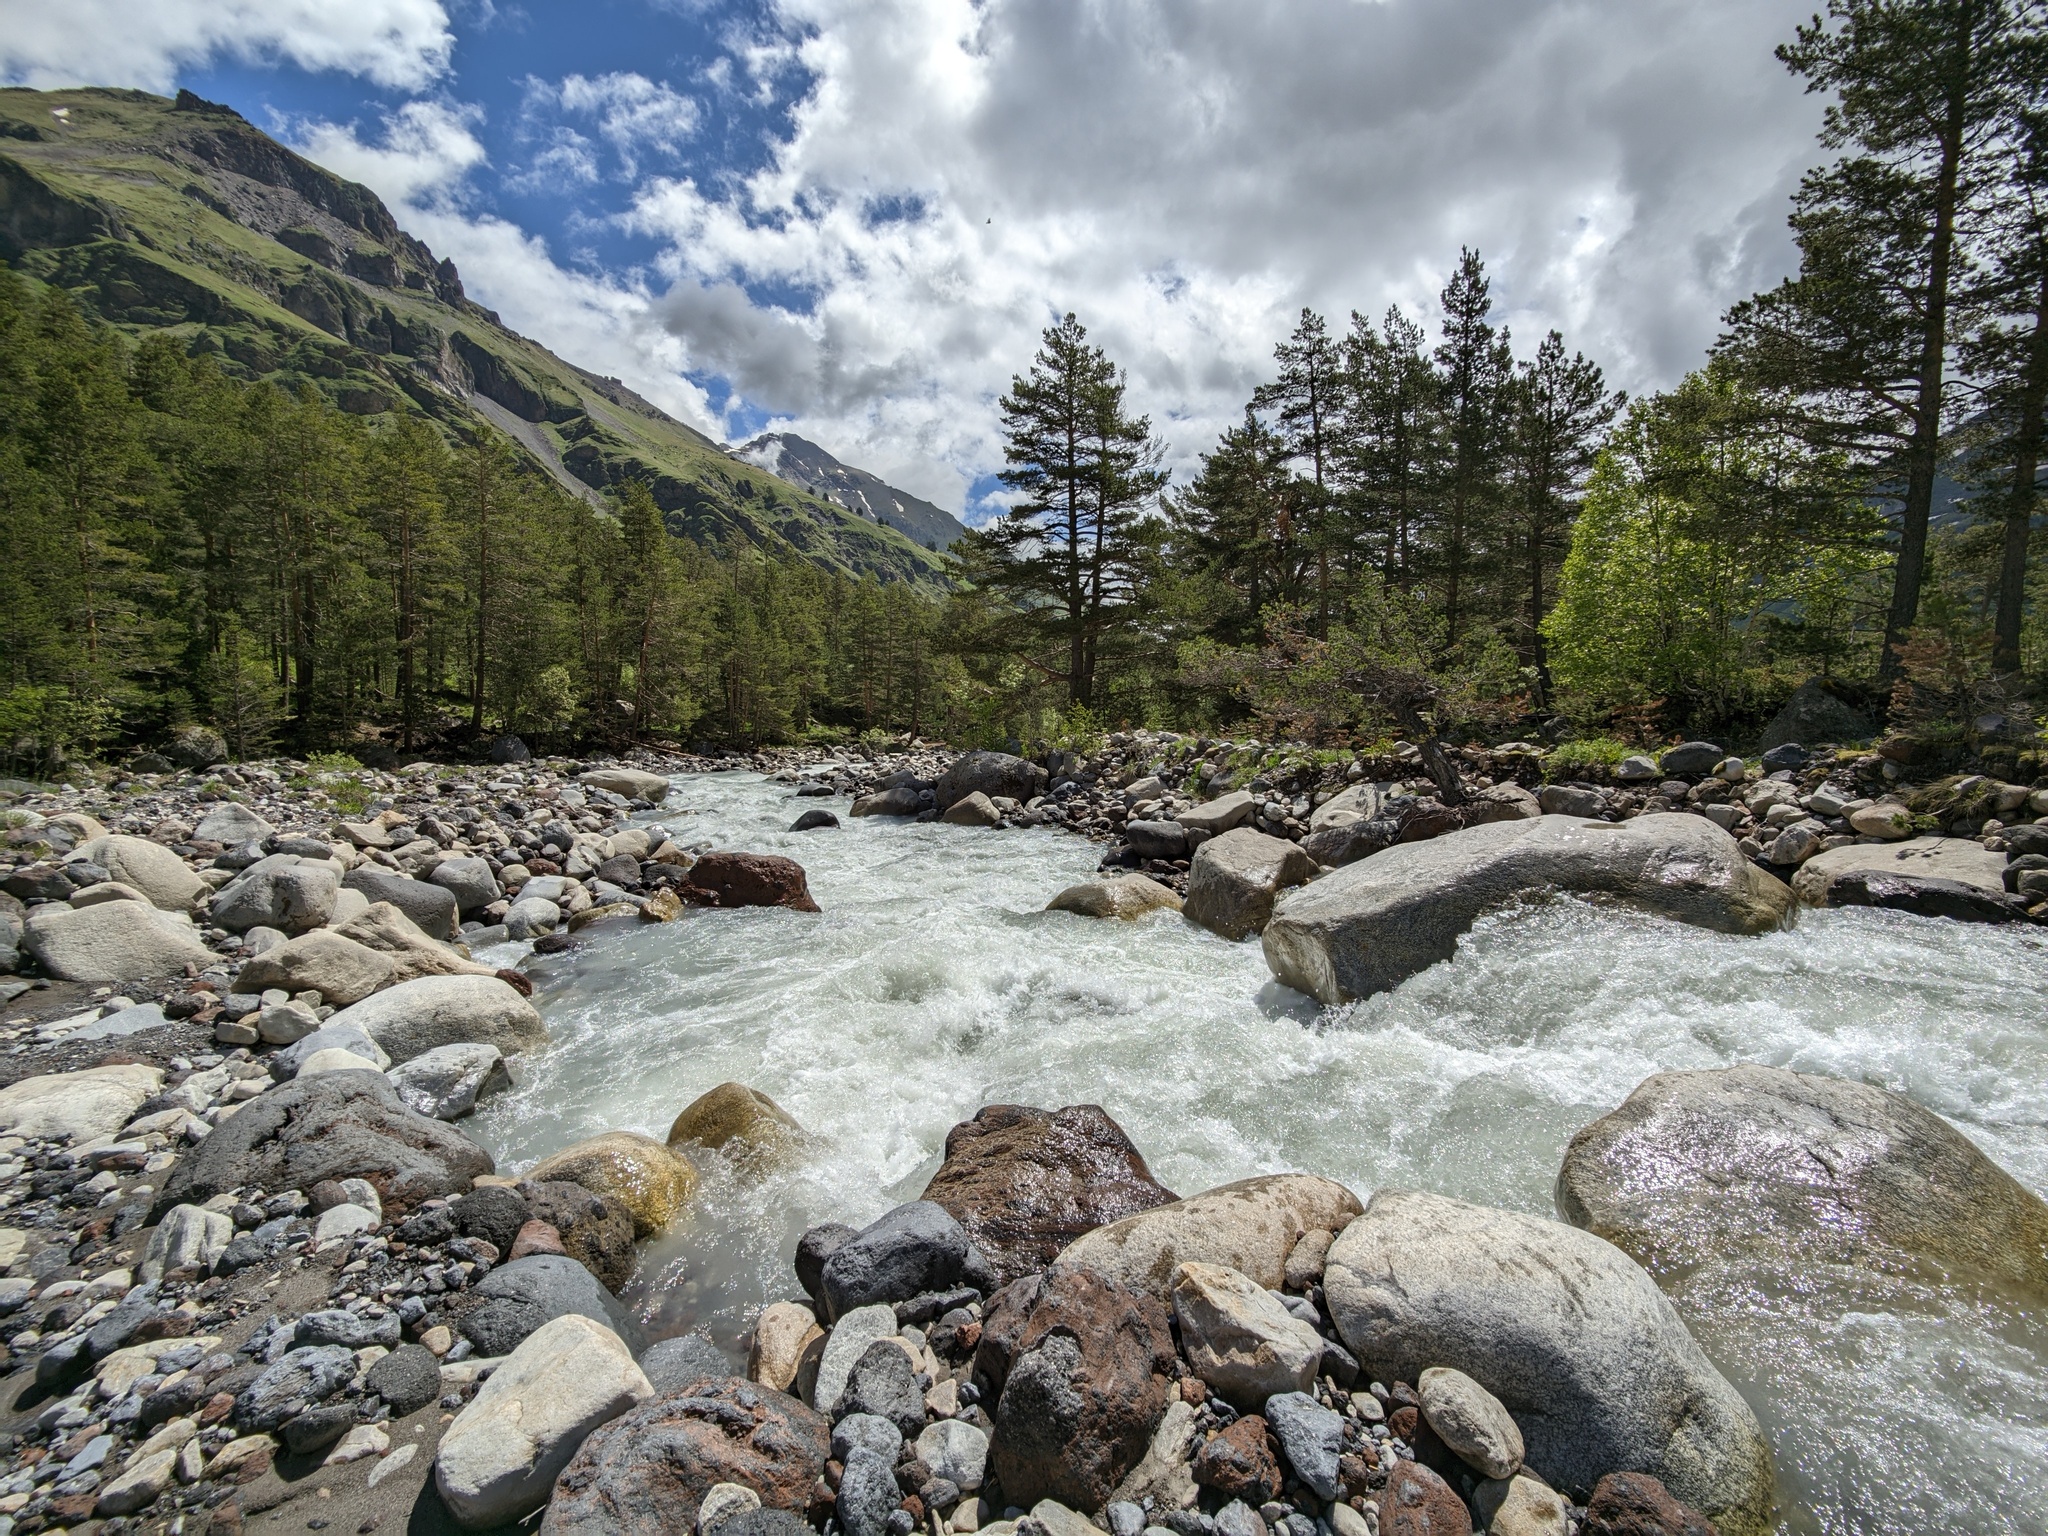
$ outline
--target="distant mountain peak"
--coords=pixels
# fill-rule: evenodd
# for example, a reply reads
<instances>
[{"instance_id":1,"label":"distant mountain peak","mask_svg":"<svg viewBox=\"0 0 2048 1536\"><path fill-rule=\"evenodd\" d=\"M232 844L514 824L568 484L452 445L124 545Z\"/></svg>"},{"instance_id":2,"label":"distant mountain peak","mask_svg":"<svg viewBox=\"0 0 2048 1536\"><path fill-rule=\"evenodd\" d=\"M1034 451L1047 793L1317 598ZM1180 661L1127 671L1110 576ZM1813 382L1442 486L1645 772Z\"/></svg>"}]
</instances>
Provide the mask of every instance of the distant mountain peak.
<instances>
[{"instance_id":1,"label":"distant mountain peak","mask_svg":"<svg viewBox=\"0 0 2048 1536\"><path fill-rule=\"evenodd\" d=\"M895 529L929 550L945 550L967 531L962 521L938 506L887 484L872 473L844 464L820 446L796 434L779 432L763 434L733 450L733 456L872 522Z\"/></svg>"}]
</instances>

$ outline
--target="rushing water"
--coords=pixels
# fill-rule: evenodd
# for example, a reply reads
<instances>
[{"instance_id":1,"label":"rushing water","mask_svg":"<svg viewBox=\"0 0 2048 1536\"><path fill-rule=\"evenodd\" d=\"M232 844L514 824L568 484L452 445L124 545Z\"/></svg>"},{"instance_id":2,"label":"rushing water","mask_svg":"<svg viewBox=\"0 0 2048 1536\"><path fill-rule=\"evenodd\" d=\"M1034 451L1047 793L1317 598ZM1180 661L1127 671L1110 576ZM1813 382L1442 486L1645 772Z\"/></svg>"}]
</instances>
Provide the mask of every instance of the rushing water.
<instances>
[{"instance_id":1,"label":"rushing water","mask_svg":"<svg viewBox=\"0 0 2048 1536\"><path fill-rule=\"evenodd\" d=\"M635 927L532 965L553 1042L471 1125L514 1170L577 1139L615 1128L664 1136L676 1111L719 1081L740 1080L769 1093L817 1137L801 1167L749 1182L711 1166L698 1210L649 1249L629 1298L659 1333L702 1327L733 1349L761 1302L796 1293L788 1258L803 1227L829 1218L858 1224L923 1190L951 1126L988 1102L1099 1103L1128 1131L1162 1181L1183 1194L1260 1172L1302 1168L1341 1179L1363 1196L1379 1186L1423 1187L1546 1216L1565 1140L1656 1070L1758 1062L1864 1080L1904 1092L1946 1117L2031 1188L2048 1188L2048 953L2040 930L1982 928L1869 910L1807 913L1794 931L1740 939L1563 901L1484 919L1448 962L1373 1000L1332 1011L1273 983L1256 941L1233 945L1165 913L1128 925L1041 911L1055 891L1092 873L1098 850L1063 832L990 831L873 820L797 835L783 829L810 802L755 774L682 778L657 819L680 841L787 854L803 862L822 915L766 910L693 913L674 925ZM1804 1274L1774 1284L1750 1275L1702 1279L1675 1298L1705 1347L1756 1408L1777 1450L1788 1533L2048 1532L2048 1320L2006 1302L1842 1275Z\"/></svg>"}]
</instances>

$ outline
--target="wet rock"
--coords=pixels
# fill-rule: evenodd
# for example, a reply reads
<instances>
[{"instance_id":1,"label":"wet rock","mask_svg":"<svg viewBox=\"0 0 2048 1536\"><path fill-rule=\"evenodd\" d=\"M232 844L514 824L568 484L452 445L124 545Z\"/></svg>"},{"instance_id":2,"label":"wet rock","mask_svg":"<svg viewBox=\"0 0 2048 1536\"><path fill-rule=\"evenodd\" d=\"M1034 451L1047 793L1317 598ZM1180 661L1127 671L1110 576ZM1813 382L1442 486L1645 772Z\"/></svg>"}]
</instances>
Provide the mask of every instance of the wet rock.
<instances>
[{"instance_id":1,"label":"wet rock","mask_svg":"<svg viewBox=\"0 0 2048 1536\"><path fill-rule=\"evenodd\" d=\"M508 1056L542 1047L548 1039L537 1010L509 984L491 975L440 975L409 980L338 1011L326 1022L329 1028L354 1027L371 1037L395 1062L405 1062L434 1049L452 1044L489 1044Z\"/></svg>"},{"instance_id":2,"label":"wet rock","mask_svg":"<svg viewBox=\"0 0 2048 1536\"><path fill-rule=\"evenodd\" d=\"M98 1066L71 1073L47 1074L24 1078L0 1089L0 1129L18 1136L69 1141L112 1136L163 1086L163 1071L141 1064Z\"/></svg>"},{"instance_id":3,"label":"wet rock","mask_svg":"<svg viewBox=\"0 0 2048 1536\"><path fill-rule=\"evenodd\" d=\"M564 1180L535 1183L521 1185L531 1217L551 1226L564 1253L581 1263L611 1290L620 1291L631 1281L635 1266L635 1224L623 1203Z\"/></svg>"},{"instance_id":4,"label":"wet rock","mask_svg":"<svg viewBox=\"0 0 2048 1536\"><path fill-rule=\"evenodd\" d=\"M806 1511L830 1450L831 1434L825 1419L788 1396L736 1378L699 1382L688 1394L655 1397L594 1433L562 1474L541 1529L550 1536L610 1536L623 1531L685 1535L695 1527L703 1500L719 1484L736 1484L755 1492L766 1511ZM730 1532L735 1522L728 1519L719 1529Z\"/></svg>"},{"instance_id":5,"label":"wet rock","mask_svg":"<svg viewBox=\"0 0 2048 1536\"><path fill-rule=\"evenodd\" d=\"M1271 917L1278 892L1314 878L1316 862L1294 843L1242 827L1212 838L1197 850L1190 866L1184 917L1229 939L1238 940L1262 931Z\"/></svg>"},{"instance_id":6,"label":"wet rock","mask_svg":"<svg viewBox=\"0 0 2048 1536\"><path fill-rule=\"evenodd\" d=\"M480 1303L463 1315L458 1328L483 1358L509 1354L546 1325L563 1317L578 1316L598 1324L633 1350L645 1350L645 1340L639 1326L611 1292L580 1264L568 1257L537 1255L499 1264L472 1287Z\"/></svg>"},{"instance_id":7,"label":"wet rock","mask_svg":"<svg viewBox=\"0 0 2048 1536\"><path fill-rule=\"evenodd\" d=\"M734 1081L712 1088L685 1107L672 1123L667 1138L669 1146L696 1145L741 1160L773 1158L794 1148L803 1138L802 1126L767 1095Z\"/></svg>"},{"instance_id":8,"label":"wet rock","mask_svg":"<svg viewBox=\"0 0 2048 1536\"><path fill-rule=\"evenodd\" d=\"M178 1203L203 1204L215 1196L244 1187L277 1190L307 1189L324 1179L363 1178L374 1187L386 1210L400 1215L425 1199L467 1191L476 1176L494 1171L490 1155L454 1129L407 1109L383 1075L368 1070L332 1072L278 1086L250 1101L175 1166L152 1208L157 1221Z\"/></svg>"},{"instance_id":9,"label":"wet rock","mask_svg":"<svg viewBox=\"0 0 2048 1536\"><path fill-rule=\"evenodd\" d=\"M436 1456L435 1485L458 1525L479 1530L517 1519L548 1503L556 1482L594 1430L651 1398L653 1390L622 1342L603 1325L580 1315L559 1316L529 1337L484 1381L444 1434Z\"/></svg>"},{"instance_id":10,"label":"wet rock","mask_svg":"<svg viewBox=\"0 0 2048 1536\"><path fill-rule=\"evenodd\" d=\"M418 1113L450 1122L472 1113L481 1097L512 1087L511 1077L498 1047L487 1043L460 1043L433 1048L411 1058L386 1073L401 1100Z\"/></svg>"},{"instance_id":11,"label":"wet rock","mask_svg":"<svg viewBox=\"0 0 2048 1536\"><path fill-rule=\"evenodd\" d=\"M1241 1409L1254 1410L1275 1394L1298 1393L1313 1383L1325 1344L1314 1328L1293 1315L1271 1294L1234 1269L1207 1264L1182 1263L1175 1272L1172 1294L1184 1351L1192 1369L1213 1390Z\"/></svg>"},{"instance_id":12,"label":"wet rock","mask_svg":"<svg viewBox=\"0 0 2048 1536\"><path fill-rule=\"evenodd\" d=\"M935 806L942 812L972 793L979 793L992 801L1006 797L1025 804L1044 790L1047 779L1045 770L1023 758L999 752L976 751L963 754L938 778L933 787Z\"/></svg>"},{"instance_id":13,"label":"wet rock","mask_svg":"<svg viewBox=\"0 0 2048 1536\"><path fill-rule=\"evenodd\" d=\"M724 1379L734 1374L730 1363L710 1338L697 1334L687 1334L658 1342L639 1357L639 1364L658 1395L672 1394L704 1378Z\"/></svg>"},{"instance_id":14,"label":"wet rock","mask_svg":"<svg viewBox=\"0 0 2048 1536\"><path fill-rule=\"evenodd\" d=\"M1062 911L1095 918L1134 919L1156 910L1182 910L1182 898L1169 888L1143 875L1129 874L1096 879L1065 888L1047 904L1046 911Z\"/></svg>"},{"instance_id":15,"label":"wet rock","mask_svg":"<svg viewBox=\"0 0 2048 1536\"><path fill-rule=\"evenodd\" d=\"M962 797L945 810L940 819L946 824L982 828L995 828L1001 825L1001 815L987 795L975 792Z\"/></svg>"},{"instance_id":16,"label":"wet rock","mask_svg":"<svg viewBox=\"0 0 2048 1536\"><path fill-rule=\"evenodd\" d=\"M204 969L218 958L201 943L197 931L183 918L133 901L112 901L81 908L52 904L31 909L24 921L20 947L50 976L59 980L98 984L124 982L178 974L189 964Z\"/></svg>"},{"instance_id":17,"label":"wet rock","mask_svg":"<svg viewBox=\"0 0 2048 1536\"><path fill-rule=\"evenodd\" d=\"M1272 1396L1265 1405L1263 1417L1298 1479L1326 1501L1339 1498L1339 1460L1343 1450L1343 1418L1302 1391Z\"/></svg>"},{"instance_id":18,"label":"wet rock","mask_svg":"<svg viewBox=\"0 0 2048 1536\"><path fill-rule=\"evenodd\" d=\"M1772 1496L1771 1462L1760 1428L1746 1403L1710 1364L1651 1277L1616 1247L1569 1226L1434 1195L1383 1190L1332 1246L1324 1279L1327 1307L1347 1347L1385 1378L1411 1380L1433 1365L1467 1373L1508 1408L1523 1435L1529 1465L1555 1487L1584 1496L1602 1474L1618 1466L1650 1470L1701 1501L1729 1535L1754 1536L1766 1527Z\"/></svg>"},{"instance_id":19,"label":"wet rock","mask_svg":"<svg viewBox=\"0 0 2048 1536\"><path fill-rule=\"evenodd\" d=\"M1448 1449L1485 1479L1511 1478L1523 1462L1524 1446L1521 1433L1505 1407L1490 1392L1460 1370L1434 1366L1422 1372L1416 1384L1421 1414Z\"/></svg>"},{"instance_id":20,"label":"wet rock","mask_svg":"<svg viewBox=\"0 0 2048 1536\"><path fill-rule=\"evenodd\" d=\"M236 984L251 993L274 989L294 994L309 990L317 992L330 1004L343 1009L366 998L389 983L396 968L393 958L327 929L318 929L273 947L245 962Z\"/></svg>"},{"instance_id":21,"label":"wet rock","mask_svg":"<svg viewBox=\"0 0 2048 1536\"><path fill-rule=\"evenodd\" d=\"M962 1226L942 1207L928 1200L900 1205L837 1246L821 1267L821 1285L828 1320L863 1306L904 1301L923 1293L947 1289L959 1283L969 1250L969 1240Z\"/></svg>"},{"instance_id":22,"label":"wet rock","mask_svg":"<svg viewBox=\"0 0 2048 1536\"><path fill-rule=\"evenodd\" d=\"M1312 1175L1278 1174L1243 1180L1110 1223L1080 1237L1063 1250L1053 1266L1055 1271L1088 1269L1162 1300L1170 1297L1175 1270L1183 1262L1214 1264L1237 1270L1265 1289L1279 1289L1284 1282L1286 1258L1306 1231L1340 1229L1362 1209L1356 1196L1336 1182Z\"/></svg>"},{"instance_id":23,"label":"wet rock","mask_svg":"<svg viewBox=\"0 0 2048 1536\"><path fill-rule=\"evenodd\" d=\"M1682 1275L1706 1267L1744 1261L1784 1275L1825 1266L1851 1266L1882 1274L1915 1268L1959 1272L2048 1295L2048 1207L1948 1123L1902 1094L1862 1083L1754 1064L1719 1070L1657 1074L1643 1081L1620 1107L1574 1134L1555 1186L1558 1209L1567 1220L1614 1243L1659 1275Z\"/></svg>"},{"instance_id":24,"label":"wet rock","mask_svg":"<svg viewBox=\"0 0 2048 1536\"><path fill-rule=\"evenodd\" d=\"M1603 1476L1588 1503L1586 1516L1580 1527L1581 1536L1712 1536L1716 1528L1702 1514L1675 1499L1656 1477L1641 1473L1623 1472Z\"/></svg>"},{"instance_id":25,"label":"wet rock","mask_svg":"<svg viewBox=\"0 0 2048 1536\"><path fill-rule=\"evenodd\" d=\"M840 1223L823 1223L806 1230L799 1239L793 1262L793 1267L799 1282L822 1310L822 1271L825 1261L836 1248L855 1235L855 1229Z\"/></svg>"},{"instance_id":26,"label":"wet rock","mask_svg":"<svg viewBox=\"0 0 2048 1536\"><path fill-rule=\"evenodd\" d=\"M1080 1236L1106 1224L1171 1203L1176 1197L1153 1178L1143 1157L1122 1130L1098 1105L1071 1106L1055 1111L1012 1105L989 1105L948 1132L944 1161L925 1189L923 1197L948 1211L987 1259L1000 1285L1044 1268Z\"/></svg>"},{"instance_id":27,"label":"wet rock","mask_svg":"<svg viewBox=\"0 0 2048 1536\"><path fill-rule=\"evenodd\" d=\"M1671 919L1723 932L1758 933L1780 926L1792 910L1792 892L1743 858L1733 838L1700 816L1659 813L1615 824L1552 816L1472 827L1419 843L1405 843L1280 898L1262 943L1276 978L1333 1005L1384 991L1453 953L1458 940L1485 911L1547 891L1595 895Z\"/></svg>"},{"instance_id":28,"label":"wet rock","mask_svg":"<svg viewBox=\"0 0 2048 1536\"><path fill-rule=\"evenodd\" d=\"M776 855L719 852L702 855L690 869L682 894L686 900L724 908L751 907L780 907L807 913L820 910L809 892L804 871L795 861Z\"/></svg>"},{"instance_id":29,"label":"wet rock","mask_svg":"<svg viewBox=\"0 0 2048 1536\"><path fill-rule=\"evenodd\" d=\"M541 1161L527 1176L534 1183L561 1181L576 1183L622 1206L634 1222L636 1237L647 1237L666 1228L694 1196L698 1182L694 1169L662 1143L633 1132L611 1132L579 1142Z\"/></svg>"},{"instance_id":30,"label":"wet rock","mask_svg":"<svg viewBox=\"0 0 2048 1536\"><path fill-rule=\"evenodd\" d=\"M1470 1536L1472 1529L1470 1514L1461 1497L1438 1474L1415 1461L1397 1460L1377 1498L1378 1536Z\"/></svg>"},{"instance_id":31,"label":"wet rock","mask_svg":"<svg viewBox=\"0 0 2048 1536\"><path fill-rule=\"evenodd\" d=\"M389 1405L394 1417L403 1417L437 1399L441 1393L439 1362L433 1354L418 1344L402 1344L373 1363L365 1375L365 1384Z\"/></svg>"},{"instance_id":32,"label":"wet rock","mask_svg":"<svg viewBox=\"0 0 2048 1536\"><path fill-rule=\"evenodd\" d=\"M274 1430L340 1390L353 1379L358 1365L350 1349L330 1345L293 1348L270 1365L234 1399L233 1420L239 1429L258 1432Z\"/></svg>"},{"instance_id":33,"label":"wet rock","mask_svg":"<svg viewBox=\"0 0 2048 1536\"><path fill-rule=\"evenodd\" d=\"M1284 1482L1277 1458L1269 1444L1266 1421L1257 1414L1245 1414L1205 1442L1193 1459L1193 1479L1198 1485L1212 1489L1225 1499L1238 1499L1253 1507L1279 1497Z\"/></svg>"},{"instance_id":34,"label":"wet rock","mask_svg":"<svg viewBox=\"0 0 2048 1536\"><path fill-rule=\"evenodd\" d=\"M839 827L841 824L838 817L832 812L819 807L813 807L802 812L790 826L790 832L798 832Z\"/></svg>"},{"instance_id":35,"label":"wet rock","mask_svg":"<svg viewBox=\"0 0 2048 1536\"><path fill-rule=\"evenodd\" d=\"M1010 1359L996 1404L990 1457L996 1475L1010 1501L1027 1506L1049 1497L1076 1509L1099 1509L1145 1453L1166 1406L1167 1376L1178 1371L1166 1312L1157 1301L1088 1271L1046 1277L1016 1333L998 1346ZM977 1352L977 1375L992 1377Z\"/></svg>"},{"instance_id":36,"label":"wet rock","mask_svg":"<svg viewBox=\"0 0 2048 1536\"><path fill-rule=\"evenodd\" d=\"M899 786L857 798L853 803L849 814L854 817L885 816L909 817L919 814L923 808L922 798L915 789L907 786Z\"/></svg>"}]
</instances>

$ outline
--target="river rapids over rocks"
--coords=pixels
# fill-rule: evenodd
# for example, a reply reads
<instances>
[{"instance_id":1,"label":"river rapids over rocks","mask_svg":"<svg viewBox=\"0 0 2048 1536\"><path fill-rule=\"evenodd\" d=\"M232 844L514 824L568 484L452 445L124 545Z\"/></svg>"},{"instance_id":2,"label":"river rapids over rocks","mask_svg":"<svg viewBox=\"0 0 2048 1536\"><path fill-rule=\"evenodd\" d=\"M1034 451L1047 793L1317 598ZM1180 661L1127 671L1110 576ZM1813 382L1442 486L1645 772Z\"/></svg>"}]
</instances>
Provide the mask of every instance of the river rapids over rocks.
<instances>
[{"instance_id":1,"label":"river rapids over rocks","mask_svg":"<svg viewBox=\"0 0 2048 1536\"><path fill-rule=\"evenodd\" d=\"M1944 1117L2031 1190L2048 1189L2048 935L2027 926L1979 927L1866 908L1804 911L1796 927L1754 938L1725 936L1567 900L1484 917L1447 962L1365 1002L1330 1010L1274 982L1256 942L1231 944L1167 912L1124 924L1041 911L1053 893L1094 873L1096 848L1049 829L1000 832L874 817L800 834L784 830L809 802L757 773L686 776L656 814L674 838L797 858L822 911L695 912L676 924L601 930L566 952L525 960L554 1044L515 1064L518 1087L487 1101L466 1127L512 1172L582 1138L624 1128L663 1138L676 1112L714 1084L736 1079L773 1096L813 1138L792 1166L743 1178L713 1166L691 1214L648 1246L625 1298L655 1334L706 1331L736 1359L758 1307L797 1294L787 1258L800 1232L819 1221L865 1222L923 1192L951 1127L987 1103L1100 1104L1130 1135L1162 1183L1184 1194L1261 1172L1301 1169L1337 1178L1364 1196L1381 1187L1423 1189L1548 1217L1565 1142L1655 1072L1759 1063L1891 1087ZM1809 1267L1791 1275L1730 1264L1666 1282L1697 1339L1758 1413L1777 1455L1782 1530L1801 1533L2048 1532L2048 1321L2024 1300L1928 1279ZM504 965L525 949L507 945L477 958Z\"/></svg>"}]
</instances>

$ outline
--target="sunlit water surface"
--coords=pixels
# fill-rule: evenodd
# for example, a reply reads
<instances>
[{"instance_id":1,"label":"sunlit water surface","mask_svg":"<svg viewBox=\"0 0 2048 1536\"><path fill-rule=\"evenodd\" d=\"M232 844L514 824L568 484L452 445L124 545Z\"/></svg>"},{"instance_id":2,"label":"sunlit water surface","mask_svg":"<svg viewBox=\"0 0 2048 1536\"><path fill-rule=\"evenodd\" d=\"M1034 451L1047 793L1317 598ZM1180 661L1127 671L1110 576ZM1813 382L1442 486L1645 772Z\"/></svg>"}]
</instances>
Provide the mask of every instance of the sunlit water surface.
<instances>
[{"instance_id":1,"label":"sunlit water surface","mask_svg":"<svg viewBox=\"0 0 2048 1536\"><path fill-rule=\"evenodd\" d=\"M765 910L691 913L676 924L614 931L533 967L553 1043L470 1126L510 1170L605 1129L664 1135L677 1110L714 1084L737 1079L769 1093L817 1137L800 1167L750 1182L710 1165L698 1210L648 1249L629 1298L658 1333L703 1329L734 1350L761 1303L797 1293L788 1259L803 1228L827 1218L858 1224L923 1191L950 1127L987 1103L1099 1103L1129 1132L1163 1183L1183 1194L1260 1172L1299 1169L1335 1176L1363 1195L1380 1186L1420 1187L1547 1216L1564 1142L1654 1071L1758 1062L1858 1079L1905 1092L1954 1123L2033 1190L2048 1188L2048 954L2040 931L1969 926L1869 910L1807 913L1794 931L1739 939L1564 901L1484 919L1450 961L1367 1003L1330 1011L1272 981L1256 941L1233 945L1166 913L1129 925L1041 911L1055 891L1092 874L1099 850L1070 834L849 820L841 830L785 832L808 801L753 773L680 778L657 820L679 841L788 854L805 865L821 915ZM1710 1277L1675 1298L1703 1344L1756 1409L1776 1447L1788 1532L2048 1532L2048 1323L2010 1302L1841 1275Z\"/></svg>"}]
</instances>

